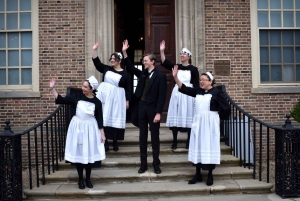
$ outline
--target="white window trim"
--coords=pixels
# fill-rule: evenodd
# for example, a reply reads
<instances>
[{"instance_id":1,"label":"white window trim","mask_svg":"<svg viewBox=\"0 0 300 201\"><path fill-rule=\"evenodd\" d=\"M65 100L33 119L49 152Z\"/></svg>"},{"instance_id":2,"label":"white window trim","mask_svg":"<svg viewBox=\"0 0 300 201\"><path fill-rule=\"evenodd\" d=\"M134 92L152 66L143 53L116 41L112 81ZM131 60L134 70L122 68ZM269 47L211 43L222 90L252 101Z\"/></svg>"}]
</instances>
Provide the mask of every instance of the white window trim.
<instances>
[{"instance_id":1,"label":"white window trim","mask_svg":"<svg viewBox=\"0 0 300 201\"><path fill-rule=\"evenodd\" d=\"M11 88L7 90L4 88L0 88L0 98L18 98L27 97L25 98L32 97L41 97L41 94L39 90L39 37L39 5L38 1L34 0L32 0L31 3L31 11L32 17L31 15L32 35L32 84L29 89L27 86L21 86L15 87L15 90L12 86Z\"/></svg>"},{"instance_id":2,"label":"white window trim","mask_svg":"<svg viewBox=\"0 0 300 201\"><path fill-rule=\"evenodd\" d=\"M259 30L257 22L257 0L251 0L250 2L251 34L251 40L252 70L252 84L251 93L300 93L300 83L290 83L270 84L264 84L260 83L260 64L259 37Z\"/></svg>"}]
</instances>

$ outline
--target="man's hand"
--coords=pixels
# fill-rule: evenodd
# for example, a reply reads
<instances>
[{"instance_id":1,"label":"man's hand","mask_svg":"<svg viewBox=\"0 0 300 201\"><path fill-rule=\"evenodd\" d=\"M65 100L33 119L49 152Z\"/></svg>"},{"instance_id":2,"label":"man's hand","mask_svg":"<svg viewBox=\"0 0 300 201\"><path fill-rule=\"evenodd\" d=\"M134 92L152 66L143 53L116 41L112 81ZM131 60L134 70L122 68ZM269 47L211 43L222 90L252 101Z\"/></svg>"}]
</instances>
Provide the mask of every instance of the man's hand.
<instances>
[{"instance_id":1,"label":"man's hand","mask_svg":"<svg viewBox=\"0 0 300 201\"><path fill-rule=\"evenodd\" d=\"M160 122L161 117L160 113L157 113L154 118L153 123L157 123Z\"/></svg>"}]
</instances>

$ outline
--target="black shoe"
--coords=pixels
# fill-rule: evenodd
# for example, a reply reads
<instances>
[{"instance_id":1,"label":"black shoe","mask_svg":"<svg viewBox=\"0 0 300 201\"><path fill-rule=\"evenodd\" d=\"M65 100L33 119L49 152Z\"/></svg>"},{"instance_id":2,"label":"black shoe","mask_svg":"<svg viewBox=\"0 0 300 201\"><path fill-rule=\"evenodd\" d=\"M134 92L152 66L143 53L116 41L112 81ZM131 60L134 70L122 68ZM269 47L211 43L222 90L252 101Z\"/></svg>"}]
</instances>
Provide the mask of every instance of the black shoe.
<instances>
[{"instance_id":1,"label":"black shoe","mask_svg":"<svg viewBox=\"0 0 300 201\"><path fill-rule=\"evenodd\" d=\"M139 174L143 173L148 170L147 166L145 165L141 165L140 170L139 168L138 173L141 173Z\"/></svg>"},{"instance_id":2,"label":"black shoe","mask_svg":"<svg viewBox=\"0 0 300 201\"><path fill-rule=\"evenodd\" d=\"M113 149L114 151L118 151L119 150L117 142L117 140L113 140Z\"/></svg>"},{"instance_id":3,"label":"black shoe","mask_svg":"<svg viewBox=\"0 0 300 201\"><path fill-rule=\"evenodd\" d=\"M210 186L213 185L213 178L212 174L208 174L207 180L206 184L208 185L206 186Z\"/></svg>"},{"instance_id":4,"label":"black shoe","mask_svg":"<svg viewBox=\"0 0 300 201\"><path fill-rule=\"evenodd\" d=\"M173 141L171 148L173 150L177 149L177 142L175 142Z\"/></svg>"},{"instance_id":5,"label":"black shoe","mask_svg":"<svg viewBox=\"0 0 300 201\"><path fill-rule=\"evenodd\" d=\"M153 168L154 166L154 171L156 174L160 174L161 172L161 170L158 165L154 165Z\"/></svg>"},{"instance_id":6,"label":"black shoe","mask_svg":"<svg viewBox=\"0 0 300 201\"><path fill-rule=\"evenodd\" d=\"M198 177L197 173L192 180L189 180L188 184L195 184L197 182L202 182L202 178L201 173Z\"/></svg>"},{"instance_id":7,"label":"black shoe","mask_svg":"<svg viewBox=\"0 0 300 201\"><path fill-rule=\"evenodd\" d=\"M90 180L85 180L86 186L89 188L93 188L93 185Z\"/></svg>"},{"instance_id":8,"label":"black shoe","mask_svg":"<svg viewBox=\"0 0 300 201\"><path fill-rule=\"evenodd\" d=\"M85 186L83 180L80 180L78 183L79 189L85 189Z\"/></svg>"}]
</instances>

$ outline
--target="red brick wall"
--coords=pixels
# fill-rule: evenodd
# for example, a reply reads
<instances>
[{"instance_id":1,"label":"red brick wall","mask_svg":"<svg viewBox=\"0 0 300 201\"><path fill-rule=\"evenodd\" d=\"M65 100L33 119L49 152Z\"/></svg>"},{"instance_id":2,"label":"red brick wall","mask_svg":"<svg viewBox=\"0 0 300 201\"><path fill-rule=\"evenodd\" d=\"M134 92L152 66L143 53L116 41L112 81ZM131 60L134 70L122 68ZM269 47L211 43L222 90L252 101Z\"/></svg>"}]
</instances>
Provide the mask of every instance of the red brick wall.
<instances>
[{"instance_id":1,"label":"red brick wall","mask_svg":"<svg viewBox=\"0 0 300 201\"><path fill-rule=\"evenodd\" d=\"M285 114L290 113L291 108L295 105L299 98L299 94L251 94L252 82L251 46L250 5L250 0L205 0L205 35L206 45L205 49L206 53L206 62L207 70L214 72L213 65L215 59L231 59L231 76L216 76L217 84L225 84L228 93L237 104L243 109L251 114L258 119L268 123L276 122L283 126L285 119Z\"/></svg>"},{"instance_id":2,"label":"red brick wall","mask_svg":"<svg viewBox=\"0 0 300 201\"><path fill-rule=\"evenodd\" d=\"M29 128L47 117L58 106L54 104L54 99L49 89L49 80L53 77L57 79L56 88L59 93L65 95L67 86L76 86L80 87L85 77L85 12L84 1L80 0L65 0L61 1L53 0L46 0L48 1L39 0L39 69L41 98L26 98L0 99L0 120L1 132L3 130L5 119L10 119L12 128L20 127Z\"/></svg>"}]
</instances>

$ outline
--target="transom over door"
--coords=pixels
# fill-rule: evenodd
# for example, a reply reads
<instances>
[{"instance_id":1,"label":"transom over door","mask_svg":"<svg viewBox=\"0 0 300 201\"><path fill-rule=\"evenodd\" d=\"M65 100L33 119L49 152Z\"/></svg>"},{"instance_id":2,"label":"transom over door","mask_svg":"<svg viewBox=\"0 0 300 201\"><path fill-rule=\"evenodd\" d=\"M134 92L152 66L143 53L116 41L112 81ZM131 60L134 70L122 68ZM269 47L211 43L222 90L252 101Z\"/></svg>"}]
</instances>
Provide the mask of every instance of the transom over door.
<instances>
[{"instance_id":1,"label":"transom over door","mask_svg":"<svg viewBox=\"0 0 300 201\"><path fill-rule=\"evenodd\" d=\"M167 75L168 88L167 95L161 122L166 122L167 111L172 90L175 84L174 80L172 76L172 72L166 69L160 65L161 61L160 54L160 41L165 40L166 42L165 55L167 59L175 63L176 59L175 50L175 11L174 0L144 0L145 11L145 53L154 53L157 59L156 66L159 70Z\"/></svg>"}]
</instances>

